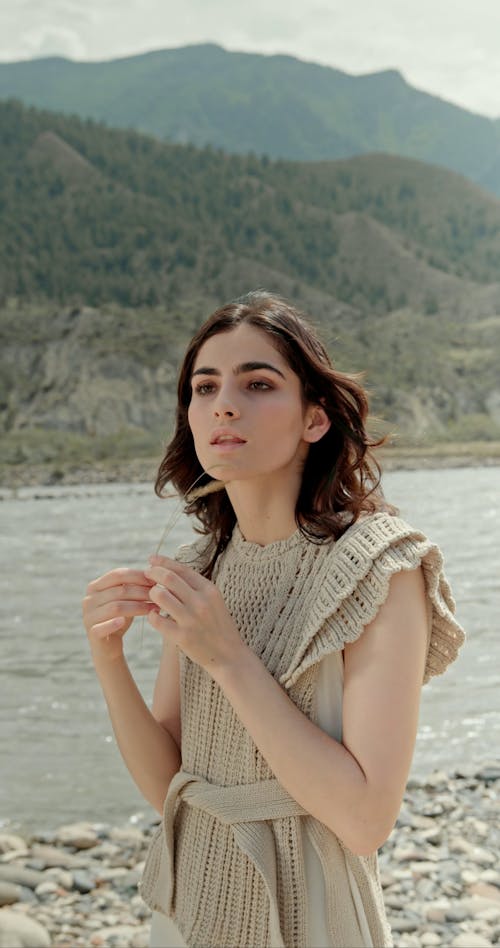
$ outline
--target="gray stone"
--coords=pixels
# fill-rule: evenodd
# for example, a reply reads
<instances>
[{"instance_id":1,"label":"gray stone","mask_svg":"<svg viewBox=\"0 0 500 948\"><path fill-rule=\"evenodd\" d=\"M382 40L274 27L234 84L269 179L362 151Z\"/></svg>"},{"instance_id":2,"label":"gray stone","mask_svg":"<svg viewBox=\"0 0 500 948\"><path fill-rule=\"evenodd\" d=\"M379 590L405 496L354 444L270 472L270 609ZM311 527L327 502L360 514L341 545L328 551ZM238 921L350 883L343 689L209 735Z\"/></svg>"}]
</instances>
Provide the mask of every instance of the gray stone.
<instances>
[{"instance_id":1,"label":"gray stone","mask_svg":"<svg viewBox=\"0 0 500 948\"><path fill-rule=\"evenodd\" d=\"M484 782L492 782L500 779L500 765L493 764L484 766L476 775L478 779Z\"/></svg>"},{"instance_id":2,"label":"gray stone","mask_svg":"<svg viewBox=\"0 0 500 948\"><path fill-rule=\"evenodd\" d=\"M77 849L89 849L97 845L99 841L96 831L92 824L85 822L64 825L57 830L57 840L64 845L68 845Z\"/></svg>"},{"instance_id":3,"label":"gray stone","mask_svg":"<svg viewBox=\"0 0 500 948\"><path fill-rule=\"evenodd\" d=\"M57 882L59 886L68 891L72 889L74 881L72 873L65 869L55 867L46 870L44 874L47 879Z\"/></svg>"},{"instance_id":4,"label":"gray stone","mask_svg":"<svg viewBox=\"0 0 500 948\"><path fill-rule=\"evenodd\" d=\"M500 890L497 886L489 884L483 881L478 881L468 887L468 893L472 896L478 896L497 902L500 906Z\"/></svg>"},{"instance_id":5,"label":"gray stone","mask_svg":"<svg viewBox=\"0 0 500 948\"><path fill-rule=\"evenodd\" d=\"M493 942L474 932L462 932L454 938L451 944L451 948L491 948Z\"/></svg>"},{"instance_id":6,"label":"gray stone","mask_svg":"<svg viewBox=\"0 0 500 948\"><path fill-rule=\"evenodd\" d=\"M433 874L437 874L439 866L433 861L422 861L420 862L410 862L410 868L414 878L417 879L421 876L427 876Z\"/></svg>"},{"instance_id":7,"label":"gray stone","mask_svg":"<svg viewBox=\"0 0 500 948\"><path fill-rule=\"evenodd\" d=\"M147 948L149 941L149 933L147 928L140 928L130 925L118 925L99 929L93 937L94 944L100 944L114 948L128 948L132 945L136 948ZM96 941L102 938L102 942Z\"/></svg>"},{"instance_id":8,"label":"gray stone","mask_svg":"<svg viewBox=\"0 0 500 948\"><path fill-rule=\"evenodd\" d=\"M0 882L0 906L4 906L13 904L21 900L22 896L22 892L20 886L10 882Z\"/></svg>"},{"instance_id":9,"label":"gray stone","mask_svg":"<svg viewBox=\"0 0 500 948\"><path fill-rule=\"evenodd\" d=\"M412 932L417 930L419 926L419 922L417 919L413 919L406 917L402 917L392 916L391 919L390 924L393 931L401 933L408 932Z\"/></svg>"},{"instance_id":10,"label":"gray stone","mask_svg":"<svg viewBox=\"0 0 500 948\"><path fill-rule=\"evenodd\" d=\"M45 878L43 873L15 864L10 864L6 865L0 865L0 881L5 881L26 886L30 888L35 889Z\"/></svg>"},{"instance_id":11,"label":"gray stone","mask_svg":"<svg viewBox=\"0 0 500 948\"><path fill-rule=\"evenodd\" d=\"M441 936L437 933L430 931L425 931L420 936L420 942L423 948L434 948L434 946L442 946Z\"/></svg>"},{"instance_id":12,"label":"gray stone","mask_svg":"<svg viewBox=\"0 0 500 948\"><path fill-rule=\"evenodd\" d=\"M457 904L466 912L466 917L473 918L481 915L483 911L492 909L495 910L500 918L500 904L495 900L475 895L476 896L466 897L462 898Z\"/></svg>"},{"instance_id":13,"label":"gray stone","mask_svg":"<svg viewBox=\"0 0 500 948\"><path fill-rule=\"evenodd\" d=\"M81 857L67 852L54 846L45 844L33 844L31 851L32 857L42 863L44 868L57 867L66 868L70 869L81 865Z\"/></svg>"},{"instance_id":14,"label":"gray stone","mask_svg":"<svg viewBox=\"0 0 500 948\"><path fill-rule=\"evenodd\" d=\"M426 789L448 789L448 775L443 771L436 770L429 775L426 779L424 785Z\"/></svg>"},{"instance_id":15,"label":"gray stone","mask_svg":"<svg viewBox=\"0 0 500 948\"><path fill-rule=\"evenodd\" d=\"M35 893L33 889L25 886L19 886L20 891L21 895L20 897L20 901L26 903L39 903Z\"/></svg>"},{"instance_id":16,"label":"gray stone","mask_svg":"<svg viewBox=\"0 0 500 948\"><path fill-rule=\"evenodd\" d=\"M466 919L471 917L471 913L468 911L467 907L458 902L451 905L449 909L446 912L445 917L447 922L461 922Z\"/></svg>"},{"instance_id":17,"label":"gray stone","mask_svg":"<svg viewBox=\"0 0 500 948\"><path fill-rule=\"evenodd\" d=\"M449 851L456 853L463 854L471 861L485 867L497 864L497 858L490 851L482 847L477 846L471 843L463 837L459 836L449 838Z\"/></svg>"},{"instance_id":18,"label":"gray stone","mask_svg":"<svg viewBox=\"0 0 500 948\"><path fill-rule=\"evenodd\" d=\"M115 882L115 887L120 891L136 890L141 879L141 873L133 869L128 871L127 871L125 875L119 877Z\"/></svg>"},{"instance_id":19,"label":"gray stone","mask_svg":"<svg viewBox=\"0 0 500 948\"><path fill-rule=\"evenodd\" d=\"M95 876L91 875L90 873L83 870L78 870L73 872L73 885L76 890L81 893L84 894L91 892L95 886Z\"/></svg>"},{"instance_id":20,"label":"gray stone","mask_svg":"<svg viewBox=\"0 0 500 948\"><path fill-rule=\"evenodd\" d=\"M13 861L17 861L21 860L25 861L29 856L29 851L26 847L21 849L10 850L4 853L0 857L0 864L7 864Z\"/></svg>"},{"instance_id":21,"label":"gray stone","mask_svg":"<svg viewBox=\"0 0 500 948\"><path fill-rule=\"evenodd\" d=\"M143 833L138 829L134 827L117 828L117 827L112 829L109 834L109 839L114 842L118 842L123 845L135 847L144 845L144 840Z\"/></svg>"},{"instance_id":22,"label":"gray stone","mask_svg":"<svg viewBox=\"0 0 500 948\"><path fill-rule=\"evenodd\" d=\"M43 899L59 894L61 894L61 890L57 883L50 880L48 880L43 882L36 887L35 892L38 898Z\"/></svg>"},{"instance_id":23,"label":"gray stone","mask_svg":"<svg viewBox=\"0 0 500 948\"><path fill-rule=\"evenodd\" d=\"M494 869L487 869L480 872L480 880L500 888L500 872Z\"/></svg>"},{"instance_id":24,"label":"gray stone","mask_svg":"<svg viewBox=\"0 0 500 948\"><path fill-rule=\"evenodd\" d=\"M0 854L5 854L14 851L26 851L26 843L24 839L16 834L0 833Z\"/></svg>"},{"instance_id":25,"label":"gray stone","mask_svg":"<svg viewBox=\"0 0 500 948\"><path fill-rule=\"evenodd\" d=\"M28 917L20 912L4 908L0 913L0 948L50 948L51 944L50 936L46 928L33 919Z\"/></svg>"},{"instance_id":26,"label":"gray stone","mask_svg":"<svg viewBox=\"0 0 500 948\"><path fill-rule=\"evenodd\" d=\"M424 910L424 914L428 921L438 923L445 923L447 918L447 914L450 908L450 903L446 900L440 899L433 902L433 903L426 906Z\"/></svg>"}]
</instances>

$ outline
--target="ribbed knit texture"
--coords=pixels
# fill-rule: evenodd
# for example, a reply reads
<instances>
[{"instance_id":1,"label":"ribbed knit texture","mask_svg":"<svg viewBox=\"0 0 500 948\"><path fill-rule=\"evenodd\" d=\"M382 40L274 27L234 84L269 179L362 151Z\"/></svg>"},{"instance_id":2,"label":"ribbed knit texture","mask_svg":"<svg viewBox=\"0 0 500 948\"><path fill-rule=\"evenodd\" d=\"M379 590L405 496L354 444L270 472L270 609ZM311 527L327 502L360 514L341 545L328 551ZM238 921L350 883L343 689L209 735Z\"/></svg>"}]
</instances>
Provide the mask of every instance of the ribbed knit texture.
<instances>
[{"instance_id":1,"label":"ribbed knit texture","mask_svg":"<svg viewBox=\"0 0 500 948\"><path fill-rule=\"evenodd\" d=\"M306 948L308 915L300 823L301 819L323 866L332 947L362 946L352 889L357 883L374 946L389 946L391 938L384 911L376 854L362 858L351 853L326 826L306 813L282 788L220 688L205 671L180 652L181 682L182 769L169 786L163 820L150 848L140 891L150 907L173 917L188 945L203 948ZM465 636L453 617L454 602L442 569L442 555L434 543L400 519L381 512L354 524L336 543L312 544L297 530L290 538L262 546L244 540L237 525L213 576L244 640L305 714L315 721L315 690L320 659L358 637L386 599L392 574L422 565L432 614L432 626L424 680L443 671L456 656ZM178 559L201 570L206 538L179 550Z\"/></svg>"}]
</instances>

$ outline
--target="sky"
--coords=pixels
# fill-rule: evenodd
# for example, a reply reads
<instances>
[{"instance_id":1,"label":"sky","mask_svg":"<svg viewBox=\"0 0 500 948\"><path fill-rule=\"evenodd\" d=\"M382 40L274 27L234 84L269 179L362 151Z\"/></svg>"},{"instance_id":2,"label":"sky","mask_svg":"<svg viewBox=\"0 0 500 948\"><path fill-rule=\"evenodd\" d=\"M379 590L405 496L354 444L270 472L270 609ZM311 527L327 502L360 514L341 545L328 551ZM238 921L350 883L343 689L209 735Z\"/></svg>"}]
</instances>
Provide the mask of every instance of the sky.
<instances>
[{"instance_id":1,"label":"sky","mask_svg":"<svg viewBox=\"0 0 500 948\"><path fill-rule=\"evenodd\" d=\"M230 50L268 54L283 53L357 74L397 68L411 85L478 113L500 118L500 0L395 0L296 0L254 0L242 4L231 0L0 0L0 61L8 62L50 55L60 55L79 60L107 60L151 50L213 41Z\"/></svg>"}]
</instances>

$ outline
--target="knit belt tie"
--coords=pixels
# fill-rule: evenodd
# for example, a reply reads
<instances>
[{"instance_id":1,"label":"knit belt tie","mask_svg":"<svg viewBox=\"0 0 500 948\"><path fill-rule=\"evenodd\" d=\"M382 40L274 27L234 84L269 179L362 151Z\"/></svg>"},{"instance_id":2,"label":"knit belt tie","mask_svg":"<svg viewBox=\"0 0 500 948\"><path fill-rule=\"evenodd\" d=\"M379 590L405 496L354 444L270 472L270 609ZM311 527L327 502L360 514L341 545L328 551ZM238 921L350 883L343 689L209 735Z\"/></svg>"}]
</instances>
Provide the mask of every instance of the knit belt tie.
<instances>
[{"instance_id":1,"label":"knit belt tie","mask_svg":"<svg viewBox=\"0 0 500 948\"><path fill-rule=\"evenodd\" d=\"M270 902L270 937L273 948L285 948L280 923L276 884L277 874L275 842L268 820L307 815L307 811L296 802L275 779L248 784L225 787L209 783L206 779L181 770L175 775L170 784L164 806L163 823L166 846L166 864L162 884L166 886L165 899L169 914L171 914L174 882L174 834L173 829L176 803L179 798L186 804L204 810L231 827L236 844L249 858L263 879Z\"/></svg>"}]
</instances>

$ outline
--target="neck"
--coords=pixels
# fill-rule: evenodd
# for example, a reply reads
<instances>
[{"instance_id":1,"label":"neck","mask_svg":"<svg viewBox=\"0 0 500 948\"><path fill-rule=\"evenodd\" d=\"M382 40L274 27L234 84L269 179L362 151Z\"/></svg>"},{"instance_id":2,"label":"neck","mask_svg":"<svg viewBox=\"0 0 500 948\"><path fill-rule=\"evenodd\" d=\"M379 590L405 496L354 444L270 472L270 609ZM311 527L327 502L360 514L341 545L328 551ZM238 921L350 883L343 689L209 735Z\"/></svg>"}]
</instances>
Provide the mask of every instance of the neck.
<instances>
[{"instance_id":1,"label":"neck","mask_svg":"<svg viewBox=\"0 0 500 948\"><path fill-rule=\"evenodd\" d=\"M265 483L257 481L233 481L227 484L226 490L236 515L242 535L248 541L264 546L277 540L288 539L297 529L295 518L295 507L298 494L298 486L291 483L271 485L267 478Z\"/></svg>"}]
</instances>

